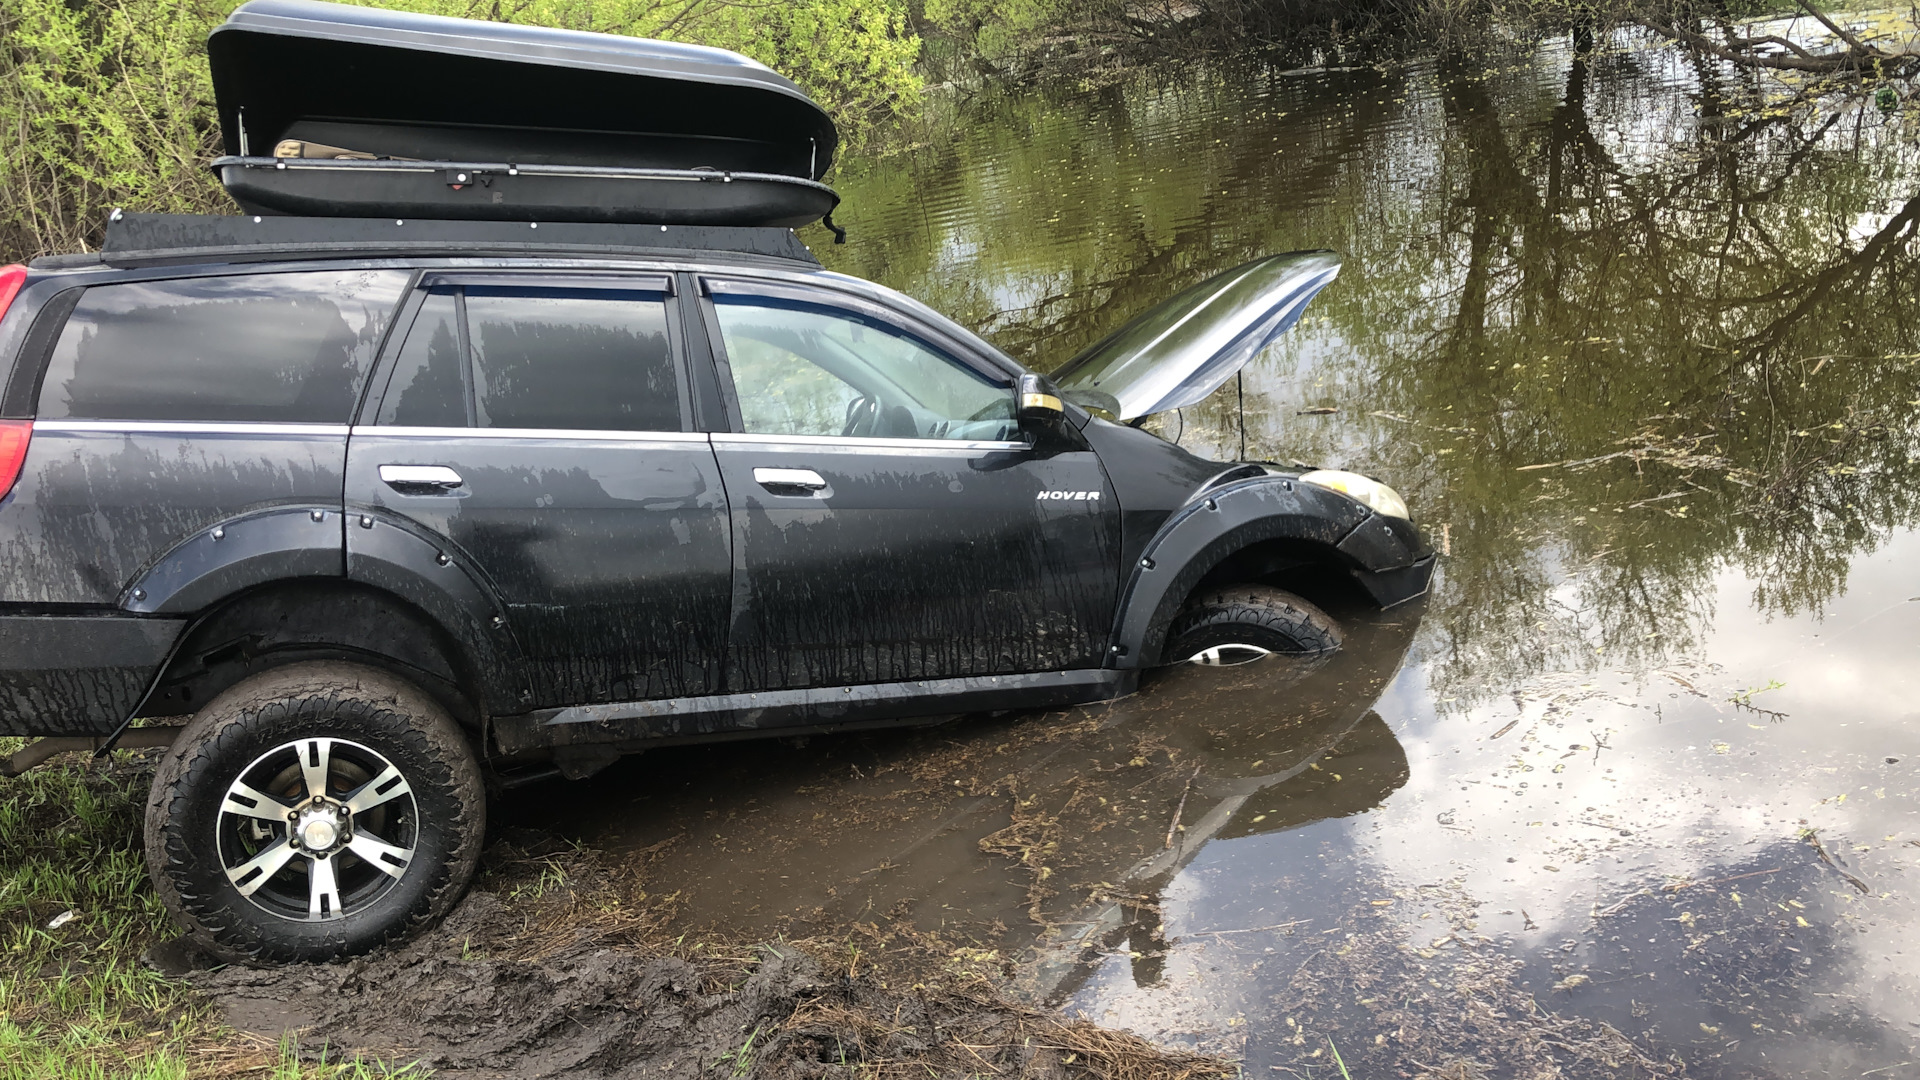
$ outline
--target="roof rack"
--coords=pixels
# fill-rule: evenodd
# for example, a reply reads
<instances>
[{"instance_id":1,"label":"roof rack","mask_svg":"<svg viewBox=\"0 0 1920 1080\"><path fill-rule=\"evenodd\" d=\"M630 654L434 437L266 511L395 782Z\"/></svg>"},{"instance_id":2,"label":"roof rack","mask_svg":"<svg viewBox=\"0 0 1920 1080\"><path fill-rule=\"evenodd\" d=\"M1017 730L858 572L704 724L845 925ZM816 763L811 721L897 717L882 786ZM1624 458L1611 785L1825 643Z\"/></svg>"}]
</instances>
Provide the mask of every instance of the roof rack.
<instances>
[{"instance_id":1,"label":"roof rack","mask_svg":"<svg viewBox=\"0 0 1920 1080\"><path fill-rule=\"evenodd\" d=\"M108 225L102 251L90 256L58 256L35 261L43 268L101 264L118 266L195 261L257 261L270 258L310 258L320 255L530 255L551 254L611 256L716 254L819 263L791 229L772 227L634 225L557 222L528 223L462 220L127 214L116 210Z\"/></svg>"}]
</instances>

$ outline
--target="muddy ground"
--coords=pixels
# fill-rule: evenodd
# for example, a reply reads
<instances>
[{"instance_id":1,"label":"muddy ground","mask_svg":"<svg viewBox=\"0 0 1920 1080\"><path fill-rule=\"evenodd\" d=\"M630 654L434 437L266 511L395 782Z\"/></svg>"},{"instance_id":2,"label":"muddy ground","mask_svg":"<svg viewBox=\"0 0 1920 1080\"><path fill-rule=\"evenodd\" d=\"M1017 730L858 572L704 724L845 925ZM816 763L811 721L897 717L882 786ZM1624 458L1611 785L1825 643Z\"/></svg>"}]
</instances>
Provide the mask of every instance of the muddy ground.
<instances>
[{"instance_id":1,"label":"muddy ground","mask_svg":"<svg viewBox=\"0 0 1920 1080\"><path fill-rule=\"evenodd\" d=\"M312 1056L326 1052L428 1066L442 1076L525 1077L753 1076L771 1078L1002 1075L1039 1078L1096 1077L1184 1080L1234 1075L1232 1062L1156 1048L1143 1040L1012 1001L973 959L980 954L925 935L858 926L844 941L725 943L666 933L674 900L649 901L633 873L610 870L603 858L531 830L510 830L489 847L482 882L441 925L400 947L346 962L265 970L211 967L179 942L156 950L154 962L172 967L218 1003L228 1021L244 1031L298 1039Z\"/></svg>"}]
</instances>

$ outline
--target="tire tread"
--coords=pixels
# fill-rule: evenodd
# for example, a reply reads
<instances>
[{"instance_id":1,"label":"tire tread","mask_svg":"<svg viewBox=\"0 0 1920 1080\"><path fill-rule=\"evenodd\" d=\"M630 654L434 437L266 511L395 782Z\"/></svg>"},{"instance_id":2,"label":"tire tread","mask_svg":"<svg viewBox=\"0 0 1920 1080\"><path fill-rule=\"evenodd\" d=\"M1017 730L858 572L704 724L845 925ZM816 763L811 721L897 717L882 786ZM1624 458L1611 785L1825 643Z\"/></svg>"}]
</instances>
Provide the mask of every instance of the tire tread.
<instances>
[{"instance_id":1,"label":"tire tread","mask_svg":"<svg viewBox=\"0 0 1920 1080\"><path fill-rule=\"evenodd\" d=\"M310 662L274 669L235 685L208 703L182 730L156 770L146 809L145 854L150 876L163 903L196 941L223 960L254 964L326 959L369 948L406 934L443 916L461 896L477 867L485 823L485 801L479 768L464 734L437 701L394 675L372 668L341 662ZM361 726L404 741L437 771L419 779L442 787L451 795L455 813L437 824L454 839L447 857L432 868L433 879L403 920L378 932L370 942L339 933L293 942L275 942L220 914L218 875L223 873L210 845L193 845L176 825L218 761L246 753L239 745L258 725L298 724L307 718L333 726Z\"/></svg>"}]
</instances>

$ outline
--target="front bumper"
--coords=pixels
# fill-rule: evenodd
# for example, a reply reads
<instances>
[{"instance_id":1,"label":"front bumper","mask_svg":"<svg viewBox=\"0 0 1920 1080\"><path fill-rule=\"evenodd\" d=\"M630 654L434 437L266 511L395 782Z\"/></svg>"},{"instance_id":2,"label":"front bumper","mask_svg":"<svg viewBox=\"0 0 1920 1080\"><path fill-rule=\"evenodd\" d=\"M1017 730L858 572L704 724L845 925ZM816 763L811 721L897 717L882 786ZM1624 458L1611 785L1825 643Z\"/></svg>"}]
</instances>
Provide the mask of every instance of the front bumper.
<instances>
[{"instance_id":1,"label":"front bumper","mask_svg":"<svg viewBox=\"0 0 1920 1080\"><path fill-rule=\"evenodd\" d=\"M1428 590L1437 557L1430 554L1426 558L1404 567L1376 572L1354 570L1352 575L1382 609L1391 608L1424 595Z\"/></svg>"},{"instance_id":2,"label":"front bumper","mask_svg":"<svg viewBox=\"0 0 1920 1080\"><path fill-rule=\"evenodd\" d=\"M1352 561L1351 574L1382 608L1389 608L1424 595L1429 587L1435 564L1435 555L1414 524L1406 519L1374 514L1353 529L1337 548Z\"/></svg>"},{"instance_id":3,"label":"front bumper","mask_svg":"<svg viewBox=\"0 0 1920 1080\"><path fill-rule=\"evenodd\" d=\"M139 703L186 625L185 620L120 616L35 614L31 615L0 615L0 736L95 736L113 733Z\"/></svg>"}]
</instances>

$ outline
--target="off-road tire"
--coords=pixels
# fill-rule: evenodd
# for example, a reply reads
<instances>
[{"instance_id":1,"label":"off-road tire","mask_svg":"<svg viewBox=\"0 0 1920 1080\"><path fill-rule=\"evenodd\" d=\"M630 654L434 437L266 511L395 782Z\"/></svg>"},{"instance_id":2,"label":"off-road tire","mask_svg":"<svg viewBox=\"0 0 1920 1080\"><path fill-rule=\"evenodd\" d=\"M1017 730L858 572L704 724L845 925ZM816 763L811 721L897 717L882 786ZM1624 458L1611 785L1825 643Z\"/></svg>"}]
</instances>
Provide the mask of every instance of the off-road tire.
<instances>
[{"instance_id":1,"label":"off-road tire","mask_svg":"<svg viewBox=\"0 0 1920 1080\"><path fill-rule=\"evenodd\" d=\"M1253 645L1275 653L1306 655L1333 652L1341 646L1344 637L1338 623L1318 607L1296 595L1262 584L1242 584L1213 589L1193 598L1171 624L1162 657L1164 663L1182 662L1209 648L1233 644Z\"/></svg>"},{"instance_id":2,"label":"off-road tire","mask_svg":"<svg viewBox=\"0 0 1920 1080\"><path fill-rule=\"evenodd\" d=\"M438 919L460 898L475 872L484 831L485 801L480 773L467 739L445 710L425 693L396 676L367 667L337 662L308 662L274 669L237 684L208 703L182 731L157 768L145 815L145 852L150 875L165 906L200 945L225 961L255 964L323 960L366 951ZM216 838L229 788L251 764L289 742L325 737L343 740L380 753L406 778L414 807L411 856L401 874L364 908L320 921L301 921L276 915L243 895L229 878Z\"/></svg>"}]
</instances>

